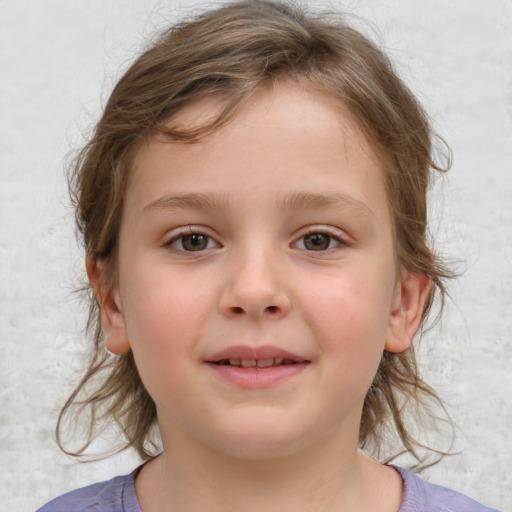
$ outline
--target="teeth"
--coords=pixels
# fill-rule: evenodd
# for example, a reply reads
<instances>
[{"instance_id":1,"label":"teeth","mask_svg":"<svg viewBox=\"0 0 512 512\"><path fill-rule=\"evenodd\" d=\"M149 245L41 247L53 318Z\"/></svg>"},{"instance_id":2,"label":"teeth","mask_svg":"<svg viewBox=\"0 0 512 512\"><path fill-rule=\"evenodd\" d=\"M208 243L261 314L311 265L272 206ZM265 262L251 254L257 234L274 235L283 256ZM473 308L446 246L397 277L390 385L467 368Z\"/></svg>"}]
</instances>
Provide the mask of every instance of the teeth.
<instances>
[{"instance_id":1,"label":"teeth","mask_svg":"<svg viewBox=\"0 0 512 512\"><path fill-rule=\"evenodd\" d=\"M287 358L272 358L256 360L254 359L241 359L232 358L223 360L218 364L223 364L233 366L247 368L266 368L274 366L295 364L294 360Z\"/></svg>"},{"instance_id":2,"label":"teeth","mask_svg":"<svg viewBox=\"0 0 512 512\"><path fill-rule=\"evenodd\" d=\"M257 366L260 368L265 367L269 367L273 365L274 365L274 359L265 359L261 360L258 360L257 362Z\"/></svg>"}]
</instances>

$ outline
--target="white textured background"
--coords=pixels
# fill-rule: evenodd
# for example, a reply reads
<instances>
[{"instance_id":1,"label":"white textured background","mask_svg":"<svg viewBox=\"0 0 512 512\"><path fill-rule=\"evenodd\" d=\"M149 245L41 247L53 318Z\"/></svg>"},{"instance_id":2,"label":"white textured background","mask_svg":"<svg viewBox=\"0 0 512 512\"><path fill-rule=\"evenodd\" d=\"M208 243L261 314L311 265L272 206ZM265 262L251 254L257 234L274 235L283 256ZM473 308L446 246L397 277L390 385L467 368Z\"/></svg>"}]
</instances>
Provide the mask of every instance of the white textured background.
<instances>
[{"instance_id":1,"label":"white textured background","mask_svg":"<svg viewBox=\"0 0 512 512\"><path fill-rule=\"evenodd\" d=\"M72 215L68 208L63 170L66 152L81 143L81 136L96 117L116 77L144 41L170 17L188 11L188 3L142 0L0 0L0 465L0 502L4 511L28 512L65 490L128 471L138 462L128 455L92 465L79 465L60 454L55 444L53 432L57 412L71 386L73 372L80 367L83 316L72 292L80 276L82 257L73 237ZM512 511L512 2L508 0L394 0L349 0L331 4L346 8L375 24L403 76L422 100L454 152L454 169L438 188L433 208L433 231L443 254L464 262L465 273L452 288L453 301L442 324L425 339L422 361L426 375L445 399L459 428L461 454L447 459L427 473L428 479L457 489L505 511Z\"/></svg>"}]
</instances>

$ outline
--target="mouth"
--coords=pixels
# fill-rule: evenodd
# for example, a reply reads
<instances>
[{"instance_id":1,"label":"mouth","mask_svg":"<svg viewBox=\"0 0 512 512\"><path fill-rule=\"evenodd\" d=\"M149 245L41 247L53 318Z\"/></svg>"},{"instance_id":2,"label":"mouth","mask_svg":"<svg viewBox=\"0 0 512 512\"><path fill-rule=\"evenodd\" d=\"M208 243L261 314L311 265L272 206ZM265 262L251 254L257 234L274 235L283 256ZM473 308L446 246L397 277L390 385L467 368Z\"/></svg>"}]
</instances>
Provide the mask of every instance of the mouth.
<instances>
[{"instance_id":1,"label":"mouth","mask_svg":"<svg viewBox=\"0 0 512 512\"><path fill-rule=\"evenodd\" d=\"M260 345L256 346L244 345L236 345L212 354L205 362L216 365L223 366L230 366L242 368L266 368L298 364L310 363L310 361L301 355L293 353L272 345Z\"/></svg>"},{"instance_id":2,"label":"mouth","mask_svg":"<svg viewBox=\"0 0 512 512\"><path fill-rule=\"evenodd\" d=\"M297 377L310 365L311 360L301 356L270 345L260 346L245 346L233 346L212 355L205 362L215 374L223 380L242 388L270 388Z\"/></svg>"},{"instance_id":3,"label":"mouth","mask_svg":"<svg viewBox=\"0 0 512 512\"><path fill-rule=\"evenodd\" d=\"M226 358L215 361L209 361L210 363L225 366L230 366L242 368L267 368L279 366L291 365L308 362L306 361L299 361L288 358L277 357L279 358L253 359L248 359Z\"/></svg>"}]
</instances>

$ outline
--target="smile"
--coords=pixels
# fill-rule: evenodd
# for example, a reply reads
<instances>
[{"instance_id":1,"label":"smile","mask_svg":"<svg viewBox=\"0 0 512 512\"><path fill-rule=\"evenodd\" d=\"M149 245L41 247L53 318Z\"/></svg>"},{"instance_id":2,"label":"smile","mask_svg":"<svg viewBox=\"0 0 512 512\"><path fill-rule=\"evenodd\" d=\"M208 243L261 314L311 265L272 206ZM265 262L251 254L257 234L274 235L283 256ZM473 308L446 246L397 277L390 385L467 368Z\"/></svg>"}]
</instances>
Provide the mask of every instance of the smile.
<instances>
[{"instance_id":1,"label":"smile","mask_svg":"<svg viewBox=\"0 0 512 512\"><path fill-rule=\"evenodd\" d=\"M225 365L238 367L245 368L267 368L276 366L297 364L298 362L293 360L289 358L284 358L252 359L239 359L232 358L228 359L223 359L212 363L214 364Z\"/></svg>"},{"instance_id":2,"label":"smile","mask_svg":"<svg viewBox=\"0 0 512 512\"><path fill-rule=\"evenodd\" d=\"M270 345L254 346L241 345L231 347L214 354L205 361L215 376L224 382L243 388L261 389L274 387L298 376L310 365L311 361L304 357Z\"/></svg>"}]
</instances>

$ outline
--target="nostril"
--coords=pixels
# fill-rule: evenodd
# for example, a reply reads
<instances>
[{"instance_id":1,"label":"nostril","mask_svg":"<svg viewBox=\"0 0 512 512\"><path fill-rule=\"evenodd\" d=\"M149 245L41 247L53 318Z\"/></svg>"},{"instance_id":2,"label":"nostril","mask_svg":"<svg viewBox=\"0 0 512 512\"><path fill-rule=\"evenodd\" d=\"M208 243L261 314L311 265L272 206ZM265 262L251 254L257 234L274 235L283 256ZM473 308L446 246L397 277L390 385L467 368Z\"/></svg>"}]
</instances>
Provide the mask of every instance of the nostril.
<instances>
[{"instance_id":1,"label":"nostril","mask_svg":"<svg viewBox=\"0 0 512 512\"><path fill-rule=\"evenodd\" d=\"M235 314L242 314L244 310L242 309L244 308L238 307L233 307L233 309L232 309Z\"/></svg>"},{"instance_id":2,"label":"nostril","mask_svg":"<svg viewBox=\"0 0 512 512\"><path fill-rule=\"evenodd\" d=\"M278 309L278 307L276 306L269 306L265 308L265 310L271 313L275 313Z\"/></svg>"}]
</instances>

